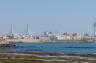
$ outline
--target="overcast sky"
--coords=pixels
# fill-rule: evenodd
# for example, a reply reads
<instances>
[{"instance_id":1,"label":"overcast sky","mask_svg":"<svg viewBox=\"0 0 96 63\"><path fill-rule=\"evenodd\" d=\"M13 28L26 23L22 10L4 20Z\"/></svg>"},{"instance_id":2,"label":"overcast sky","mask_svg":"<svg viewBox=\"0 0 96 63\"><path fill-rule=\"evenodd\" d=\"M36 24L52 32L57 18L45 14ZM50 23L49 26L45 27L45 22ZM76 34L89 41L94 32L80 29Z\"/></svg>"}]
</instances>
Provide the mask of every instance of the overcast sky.
<instances>
[{"instance_id":1,"label":"overcast sky","mask_svg":"<svg viewBox=\"0 0 96 63\"><path fill-rule=\"evenodd\" d=\"M31 30L33 34L45 32L43 31L49 31L61 33L65 32L76 33L84 33L82 32L92 34L93 30L93 24L96 20L96 0L0 0L0 32L3 33L9 33L10 31L11 23L13 26L13 27L17 33L25 33L27 23L28 25L29 23L30 30Z\"/></svg>"}]
</instances>

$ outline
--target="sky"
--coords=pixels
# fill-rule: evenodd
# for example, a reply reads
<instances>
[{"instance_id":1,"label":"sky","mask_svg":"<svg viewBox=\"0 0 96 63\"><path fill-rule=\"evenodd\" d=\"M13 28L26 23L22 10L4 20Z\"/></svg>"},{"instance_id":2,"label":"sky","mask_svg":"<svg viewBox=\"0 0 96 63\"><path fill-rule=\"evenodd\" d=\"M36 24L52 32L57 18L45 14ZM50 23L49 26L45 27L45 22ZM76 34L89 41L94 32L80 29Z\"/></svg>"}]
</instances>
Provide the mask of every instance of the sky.
<instances>
[{"instance_id":1,"label":"sky","mask_svg":"<svg viewBox=\"0 0 96 63\"><path fill-rule=\"evenodd\" d=\"M50 31L58 33L62 33L66 32L73 33L85 33L92 34L93 32L93 24L96 20L96 0L0 0L0 33L6 33L4 34L10 33L11 23L13 27L13 29L14 29L16 33L25 33L27 23L28 25L29 23L30 30L31 30L33 34L37 34L42 33L46 31Z\"/></svg>"}]
</instances>

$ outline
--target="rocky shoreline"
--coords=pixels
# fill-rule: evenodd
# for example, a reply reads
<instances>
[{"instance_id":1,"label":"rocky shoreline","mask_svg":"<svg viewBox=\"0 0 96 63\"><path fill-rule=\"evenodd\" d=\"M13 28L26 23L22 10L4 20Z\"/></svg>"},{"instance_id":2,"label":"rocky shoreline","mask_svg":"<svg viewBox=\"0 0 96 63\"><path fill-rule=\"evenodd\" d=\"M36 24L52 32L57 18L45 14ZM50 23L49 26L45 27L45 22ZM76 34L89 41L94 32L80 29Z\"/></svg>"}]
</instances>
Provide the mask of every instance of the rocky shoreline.
<instances>
[{"instance_id":1,"label":"rocky shoreline","mask_svg":"<svg viewBox=\"0 0 96 63\"><path fill-rule=\"evenodd\" d=\"M96 63L96 54L71 54L57 53L46 53L32 52L25 52L23 53L18 52L14 53L0 53L0 63L2 60L2 63L6 63L7 60L7 63L14 63L12 62L17 63L33 63L31 62L38 63L46 63L44 62L51 63L76 63L74 62L81 63Z\"/></svg>"}]
</instances>

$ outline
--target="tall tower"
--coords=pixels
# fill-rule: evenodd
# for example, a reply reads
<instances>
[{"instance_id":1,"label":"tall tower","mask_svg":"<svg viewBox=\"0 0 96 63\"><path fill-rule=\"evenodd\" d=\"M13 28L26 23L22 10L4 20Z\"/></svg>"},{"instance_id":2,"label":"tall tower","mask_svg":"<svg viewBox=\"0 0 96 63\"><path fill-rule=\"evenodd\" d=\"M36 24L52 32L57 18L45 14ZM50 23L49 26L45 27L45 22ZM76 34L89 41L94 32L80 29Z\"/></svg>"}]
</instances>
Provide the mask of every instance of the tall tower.
<instances>
[{"instance_id":1,"label":"tall tower","mask_svg":"<svg viewBox=\"0 0 96 63\"><path fill-rule=\"evenodd\" d=\"M94 33L94 38L96 35L96 21L93 25L94 31L93 29Z\"/></svg>"},{"instance_id":2,"label":"tall tower","mask_svg":"<svg viewBox=\"0 0 96 63\"><path fill-rule=\"evenodd\" d=\"M13 28L13 25L11 23L10 34L11 36L16 35L17 35L17 34Z\"/></svg>"},{"instance_id":3,"label":"tall tower","mask_svg":"<svg viewBox=\"0 0 96 63\"><path fill-rule=\"evenodd\" d=\"M13 35L14 34L13 29L12 23L11 25L11 29L10 34Z\"/></svg>"},{"instance_id":4,"label":"tall tower","mask_svg":"<svg viewBox=\"0 0 96 63\"><path fill-rule=\"evenodd\" d=\"M29 25L27 23L26 35L30 35L31 33L29 29Z\"/></svg>"}]
</instances>

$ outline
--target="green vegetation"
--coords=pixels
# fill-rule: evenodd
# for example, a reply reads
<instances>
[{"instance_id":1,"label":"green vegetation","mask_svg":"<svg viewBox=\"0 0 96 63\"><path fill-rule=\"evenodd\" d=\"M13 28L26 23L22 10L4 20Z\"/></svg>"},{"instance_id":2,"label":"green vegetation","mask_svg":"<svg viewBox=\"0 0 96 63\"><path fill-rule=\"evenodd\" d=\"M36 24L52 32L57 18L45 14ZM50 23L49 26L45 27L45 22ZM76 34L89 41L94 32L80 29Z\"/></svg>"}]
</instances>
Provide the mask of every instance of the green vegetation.
<instances>
[{"instance_id":1,"label":"green vegetation","mask_svg":"<svg viewBox=\"0 0 96 63\"><path fill-rule=\"evenodd\" d=\"M2 53L0 55L0 63L72 63L77 62L81 63L86 62L92 63L96 63L96 60L90 60L90 58L91 58L95 59L96 57L96 55L92 54L94 55L90 54L90 55L85 54L87 55L79 54L63 54L49 53L30 53L33 55L23 55L20 53L4 53L6 54ZM51 60L66 60L62 62L63 61L50 61L36 60L38 59ZM48 56L57 56L55 57L46 57ZM42 57L37 57L39 56L44 56ZM64 56L65 57L60 57L60 56ZM81 57L83 58L78 58ZM24 53L23 52L23 54L24 54ZM36 56L35 57L35 55L36 55ZM67 57L66 58L66 56L67 56ZM86 57L87 57L87 58L86 59ZM89 58L89 59L88 60L88 58Z\"/></svg>"},{"instance_id":2,"label":"green vegetation","mask_svg":"<svg viewBox=\"0 0 96 63\"><path fill-rule=\"evenodd\" d=\"M38 61L33 61L21 60L0 60L0 63L65 63L63 62L50 62Z\"/></svg>"}]
</instances>

